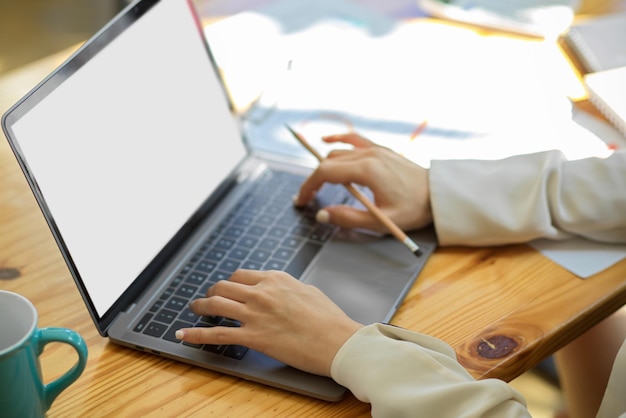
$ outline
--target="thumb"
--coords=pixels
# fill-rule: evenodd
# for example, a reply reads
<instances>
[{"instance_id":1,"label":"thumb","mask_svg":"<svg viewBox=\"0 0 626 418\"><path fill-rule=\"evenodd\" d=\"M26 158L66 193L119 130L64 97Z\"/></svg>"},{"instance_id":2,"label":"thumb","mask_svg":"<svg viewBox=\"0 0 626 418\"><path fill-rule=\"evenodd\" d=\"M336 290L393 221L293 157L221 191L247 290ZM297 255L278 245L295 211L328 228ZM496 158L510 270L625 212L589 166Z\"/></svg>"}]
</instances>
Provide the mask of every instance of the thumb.
<instances>
[{"instance_id":1,"label":"thumb","mask_svg":"<svg viewBox=\"0 0 626 418\"><path fill-rule=\"evenodd\" d=\"M338 205L336 206L329 206L322 209L317 212L316 217L317 222L325 224L333 224L345 228L353 229L356 228L363 228L378 232L384 232L384 227L369 211L357 209L351 206L345 205Z\"/></svg>"}]
</instances>

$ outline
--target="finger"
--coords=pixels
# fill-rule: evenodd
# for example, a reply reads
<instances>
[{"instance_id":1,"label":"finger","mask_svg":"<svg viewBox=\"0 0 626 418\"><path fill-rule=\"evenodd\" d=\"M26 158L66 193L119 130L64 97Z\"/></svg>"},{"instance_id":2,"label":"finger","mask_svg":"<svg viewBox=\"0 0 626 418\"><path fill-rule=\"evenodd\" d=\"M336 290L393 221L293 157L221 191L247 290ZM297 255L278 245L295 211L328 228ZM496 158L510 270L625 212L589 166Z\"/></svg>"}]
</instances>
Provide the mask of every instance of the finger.
<instances>
[{"instance_id":1,"label":"finger","mask_svg":"<svg viewBox=\"0 0 626 418\"><path fill-rule=\"evenodd\" d=\"M207 297L218 296L244 303L249 297L251 289L251 286L233 281L231 275L231 279L227 280L220 280L209 288L207 292ZM240 275L236 275L238 278Z\"/></svg>"},{"instance_id":2,"label":"finger","mask_svg":"<svg viewBox=\"0 0 626 418\"><path fill-rule=\"evenodd\" d=\"M340 142L352 145L355 147L360 148L375 146L376 144L369 140L355 133L351 132L352 133L333 135L328 136L321 138L327 143L335 143Z\"/></svg>"},{"instance_id":3,"label":"finger","mask_svg":"<svg viewBox=\"0 0 626 418\"><path fill-rule=\"evenodd\" d=\"M374 216L368 211L361 210L345 205L339 205L337 206L330 206L323 209L316 214L316 220L321 223L327 223L350 229L357 228L363 228L378 232L386 232L384 225Z\"/></svg>"},{"instance_id":4,"label":"finger","mask_svg":"<svg viewBox=\"0 0 626 418\"><path fill-rule=\"evenodd\" d=\"M308 204L318 190L327 182L337 184L341 184L355 182L359 183L364 175L363 168L360 164L356 164L352 161L345 161L334 159L325 159L318 167L302 184L295 202L295 206L303 206Z\"/></svg>"},{"instance_id":5,"label":"finger","mask_svg":"<svg viewBox=\"0 0 626 418\"><path fill-rule=\"evenodd\" d=\"M244 285L251 286L257 284L261 279L257 271L238 269L230 276L228 280L221 280L211 286L207 291L206 296L208 297L216 295L220 295L241 301L245 296L245 287L232 286L226 283L234 283L238 285ZM235 296L239 294L240 296Z\"/></svg>"},{"instance_id":6,"label":"finger","mask_svg":"<svg viewBox=\"0 0 626 418\"><path fill-rule=\"evenodd\" d=\"M262 280L263 276L263 272L253 270L237 269L231 276L228 281L232 282L251 286L258 284Z\"/></svg>"},{"instance_id":7,"label":"finger","mask_svg":"<svg viewBox=\"0 0 626 418\"><path fill-rule=\"evenodd\" d=\"M352 161L358 161L368 156L364 153L367 149L337 149L330 151L326 159L332 159L334 163Z\"/></svg>"},{"instance_id":8,"label":"finger","mask_svg":"<svg viewBox=\"0 0 626 418\"><path fill-rule=\"evenodd\" d=\"M177 330L175 335L177 339L194 344L228 345L232 344L245 345L243 341L245 337L245 330L237 327L225 327L217 326L215 327L202 327L184 328Z\"/></svg>"},{"instance_id":9,"label":"finger","mask_svg":"<svg viewBox=\"0 0 626 418\"><path fill-rule=\"evenodd\" d=\"M246 304L221 296L210 296L212 297L196 299L189 304L190 309L197 315L202 316L219 316L231 318L238 320L242 322L246 322Z\"/></svg>"}]
</instances>

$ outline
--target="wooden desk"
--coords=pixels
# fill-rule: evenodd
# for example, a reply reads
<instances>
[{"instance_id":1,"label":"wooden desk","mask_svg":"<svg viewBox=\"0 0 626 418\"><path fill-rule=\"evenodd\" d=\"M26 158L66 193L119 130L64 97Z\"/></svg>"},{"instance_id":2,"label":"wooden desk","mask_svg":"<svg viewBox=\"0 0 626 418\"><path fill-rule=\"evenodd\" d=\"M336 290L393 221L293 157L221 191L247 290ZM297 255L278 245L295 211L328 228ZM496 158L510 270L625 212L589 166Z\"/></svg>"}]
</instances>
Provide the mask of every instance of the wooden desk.
<instances>
[{"instance_id":1,"label":"wooden desk","mask_svg":"<svg viewBox=\"0 0 626 418\"><path fill-rule=\"evenodd\" d=\"M370 408L349 395L341 402L329 403L289 393L114 345L98 335L23 176L4 138L0 144L0 288L17 292L34 301L40 316L39 325L68 327L77 331L84 337L89 348L89 358L85 372L69 389L61 394L48 413L50 417L91 416L369 416ZM626 303L626 260L587 280L579 279L526 245L513 245L504 247L475 249L455 247L441 248L434 254L393 320L395 324L439 337L449 343L456 351L461 362L475 378L496 377L509 381L524 372ZM0 108L2 112L72 51L67 51L0 79ZM75 356L69 348L59 345L50 345L42 356L44 375L49 381L74 364Z\"/></svg>"}]
</instances>

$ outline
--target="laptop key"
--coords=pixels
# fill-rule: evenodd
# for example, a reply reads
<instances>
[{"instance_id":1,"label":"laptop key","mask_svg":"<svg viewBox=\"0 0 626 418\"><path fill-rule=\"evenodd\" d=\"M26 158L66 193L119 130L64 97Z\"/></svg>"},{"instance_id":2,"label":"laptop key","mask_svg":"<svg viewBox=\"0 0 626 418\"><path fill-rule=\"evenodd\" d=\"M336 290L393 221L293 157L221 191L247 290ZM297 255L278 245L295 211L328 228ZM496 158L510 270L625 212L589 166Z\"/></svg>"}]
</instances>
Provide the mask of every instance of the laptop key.
<instances>
[{"instance_id":1,"label":"laptop key","mask_svg":"<svg viewBox=\"0 0 626 418\"><path fill-rule=\"evenodd\" d=\"M230 256L238 260L242 260L246 258L249 252L250 251L243 248L237 247L231 251Z\"/></svg>"},{"instance_id":2,"label":"laptop key","mask_svg":"<svg viewBox=\"0 0 626 418\"><path fill-rule=\"evenodd\" d=\"M215 271L211 276L208 283L210 285L222 280L226 280L230 277L231 273L226 272L222 271Z\"/></svg>"},{"instance_id":3,"label":"laptop key","mask_svg":"<svg viewBox=\"0 0 626 418\"><path fill-rule=\"evenodd\" d=\"M175 312L167 309L163 309L156 315L155 320L157 321L168 324L172 323L178 314Z\"/></svg>"},{"instance_id":4,"label":"laptop key","mask_svg":"<svg viewBox=\"0 0 626 418\"><path fill-rule=\"evenodd\" d=\"M206 344L202 349L208 352L210 352L216 354L220 354L225 350L226 346L224 345L216 345Z\"/></svg>"},{"instance_id":5,"label":"laptop key","mask_svg":"<svg viewBox=\"0 0 626 418\"><path fill-rule=\"evenodd\" d=\"M186 308L179 316L180 319L184 321L189 321L187 322L195 323L199 318L199 316L194 313L190 308Z\"/></svg>"},{"instance_id":6,"label":"laptop key","mask_svg":"<svg viewBox=\"0 0 626 418\"><path fill-rule=\"evenodd\" d=\"M310 263L322 247L321 245L313 242L306 242L288 265L285 270L286 272L290 274L294 277L299 279L302 273Z\"/></svg>"},{"instance_id":7,"label":"laptop key","mask_svg":"<svg viewBox=\"0 0 626 418\"><path fill-rule=\"evenodd\" d=\"M221 250L214 249L210 251L209 251L205 258L218 261L222 259L225 255L225 251Z\"/></svg>"},{"instance_id":8,"label":"laptop key","mask_svg":"<svg viewBox=\"0 0 626 418\"><path fill-rule=\"evenodd\" d=\"M298 225L300 226L296 226L292 231L292 234L299 237L307 237L312 227L303 225Z\"/></svg>"},{"instance_id":9,"label":"laptop key","mask_svg":"<svg viewBox=\"0 0 626 418\"><path fill-rule=\"evenodd\" d=\"M189 328L193 326L193 325L187 322L180 321L176 321L173 325L171 325L167 332L163 337L163 339L173 342L178 343L182 342L181 341L175 337L175 335L176 331L182 328Z\"/></svg>"},{"instance_id":10,"label":"laptop key","mask_svg":"<svg viewBox=\"0 0 626 418\"><path fill-rule=\"evenodd\" d=\"M309 238L316 241L323 242L327 241L331 236L334 231L334 227L331 228L331 227L319 225L314 229Z\"/></svg>"},{"instance_id":11,"label":"laptop key","mask_svg":"<svg viewBox=\"0 0 626 418\"><path fill-rule=\"evenodd\" d=\"M258 249L260 250L255 250L250 257L253 260L262 262L267 260L268 259L270 255L269 251Z\"/></svg>"},{"instance_id":12,"label":"laptop key","mask_svg":"<svg viewBox=\"0 0 626 418\"><path fill-rule=\"evenodd\" d=\"M171 287L176 287L184 280L184 276L178 275L170 284Z\"/></svg>"},{"instance_id":13,"label":"laptop key","mask_svg":"<svg viewBox=\"0 0 626 418\"><path fill-rule=\"evenodd\" d=\"M262 266L262 263L257 261L256 261L251 260L244 263L241 268L243 269L250 270L260 270Z\"/></svg>"},{"instance_id":14,"label":"laptop key","mask_svg":"<svg viewBox=\"0 0 626 418\"><path fill-rule=\"evenodd\" d=\"M292 257L294 253L293 249L284 248L280 248L275 252L274 256L279 259L284 260L288 260Z\"/></svg>"},{"instance_id":15,"label":"laptop key","mask_svg":"<svg viewBox=\"0 0 626 418\"><path fill-rule=\"evenodd\" d=\"M224 352L224 356L238 360L240 360L244 357L248 350L246 347L238 345L229 345Z\"/></svg>"},{"instance_id":16,"label":"laptop key","mask_svg":"<svg viewBox=\"0 0 626 418\"><path fill-rule=\"evenodd\" d=\"M271 238L265 238L259 243L259 248L272 250L278 246L279 242L277 239Z\"/></svg>"},{"instance_id":17,"label":"laptop key","mask_svg":"<svg viewBox=\"0 0 626 418\"><path fill-rule=\"evenodd\" d=\"M244 209L243 208L242 214L250 216L254 218L255 217L262 213L262 208L258 206L249 206Z\"/></svg>"},{"instance_id":18,"label":"laptop key","mask_svg":"<svg viewBox=\"0 0 626 418\"><path fill-rule=\"evenodd\" d=\"M187 277L186 281L195 285L199 285L203 284L207 277L207 275L202 273L193 272Z\"/></svg>"},{"instance_id":19,"label":"laptop key","mask_svg":"<svg viewBox=\"0 0 626 418\"><path fill-rule=\"evenodd\" d=\"M302 238L296 237L288 237L283 241L282 245L289 248L296 248L301 244L302 240Z\"/></svg>"},{"instance_id":20,"label":"laptop key","mask_svg":"<svg viewBox=\"0 0 626 418\"><path fill-rule=\"evenodd\" d=\"M269 236L273 237L274 238L281 239L281 240L288 236L288 232L286 228L279 227L275 227L269 231Z\"/></svg>"},{"instance_id":21,"label":"laptop key","mask_svg":"<svg viewBox=\"0 0 626 418\"><path fill-rule=\"evenodd\" d=\"M251 227L248 232L253 235L258 236L263 236L265 232L267 229L266 227L258 225L255 225Z\"/></svg>"},{"instance_id":22,"label":"laptop key","mask_svg":"<svg viewBox=\"0 0 626 418\"><path fill-rule=\"evenodd\" d=\"M297 224L299 221L301 216L299 213L295 212L285 212L287 213L283 214L277 219L276 224L278 226L290 228Z\"/></svg>"},{"instance_id":23,"label":"laptop key","mask_svg":"<svg viewBox=\"0 0 626 418\"><path fill-rule=\"evenodd\" d=\"M207 282L200 287L199 292L200 297L205 297L209 289L214 283L215 282Z\"/></svg>"},{"instance_id":24,"label":"laptop key","mask_svg":"<svg viewBox=\"0 0 626 418\"><path fill-rule=\"evenodd\" d=\"M181 275L185 275L193 268L193 264L187 264L186 266L181 269L180 273Z\"/></svg>"},{"instance_id":25,"label":"laptop key","mask_svg":"<svg viewBox=\"0 0 626 418\"><path fill-rule=\"evenodd\" d=\"M240 325L239 321L229 318L223 318L223 319L219 324L219 326L230 327L239 327Z\"/></svg>"},{"instance_id":26,"label":"laptop key","mask_svg":"<svg viewBox=\"0 0 626 418\"><path fill-rule=\"evenodd\" d=\"M163 334L167 329L167 325L162 324L155 322L151 322L145 329L143 333L157 338L162 336Z\"/></svg>"},{"instance_id":27,"label":"laptop key","mask_svg":"<svg viewBox=\"0 0 626 418\"><path fill-rule=\"evenodd\" d=\"M196 292L198 288L198 287L185 284L183 284L183 285L179 287L177 291L175 293L176 295L184 297L189 298L193 297Z\"/></svg>"},{"instance_id":28,"label":"laptop key","mask_svg":"<svg viewBox=\"0 0 626 418\"><path fill-rule=\"evenodd\" d=\"M169 298L174 292L175 289L171 287L167 289L166 289L160 297L161 300L165 300Z\"/></svg>"},{"instance_id":29,"label":"laptop key","mask_svg":"<svg viewBox=\"0 0 626 418\"><path fill-rule=\"evenodd\" d=\"M143 331L146 326L152 318L152 316L151 314L147 314L143 316L143 317L135 327L132 331L139 332Z\"/></svg>"},{"instance_id":30,"label":"laptop key","mask_svg":"<svg viewBox=\"0 0 626 418\"><path fill-rule=\"evenodd\" d=\"M273 223L274 219L272 216L268 215L260 215L255 221L262 225L270 225Z\"/></svg>"},{"instance_id":31,"label":"laptop key","mask_svg":"<svg viewBox=\"0 0 626 418\"><path fill-rule=\"evenodd\" d=\"M227 249L231 248L235 241L234 239L228 238L222 238L216 243L216 247L223 250L227 250ZM234 236L236 239L239 235L235 232L231 232L231 233L236 234L232 236Z\"/></svg>"},{"instance_id":32,"label":"laptop key","mask_svg":"<svg viewBox=\"0 0 626 418\"><path fill-rule=\"evenodd\" d=\"M264 265L263 270L283 270L286 264L284 261L271 259L273 260L270 260Z\"/></svg>"},{"instance_id":33,"label":"laptop key","mask_svg":"<svg viewBox=\"0 0 626 418\"><path fill-rule=\"evenodd\" d=\"M223 319L223 317L219 316L201 316L199 324L203 322L212 326L219 324Z\"/></svg>"},{"instance_id":34,"label":"laptop key","mask_svg":"<svg viewBox=\"0 0 626 418\"><path fill-rule=\"evenodd\" d=\"M178 297L172 297L164 306L175 311L180 311L186 307L188 303L187 299L183 299Z\"/></svg>"},{"instance_id":35,"label":"laptop key","mask_svg":"<svg viewBox=\"0 0 626 418\"><path fill-rule=\"evenodd\" d=\"M219 267L220 269L229 273L233 273L238 268L240 263L238 261L231 259L226 259L221 263Z\"/></svg>"},{"instance_id":36,"label":"laptop key","mask_svg":"<svg viewBox=\"0 0 626 418\"><path fill-rule=\"evenodd\" d=\"M252 248L257 244L258 241L259 240L253 237L244 237L239 241L239 245L243 246L241 247Z\"/></svg>"},{"instance_id":37,"label":"laptop key","mask_svg":"<svg viewBox=\"0 0 626 418\"><path fill-rule=\"evenodd\" d=\"M234 220L234 224L243 227L245 227L251 224L253 220L252 217L248 216L239 216Z\"/></svg>"},{"instance_id":38,"label":"laptop key","mask_svg":"<svg viewBox=\"0 0 626 418\"><path fill-rule=\"evenodd\" d=\"M195 267L199 270L203 272L208 273L212 272L215 268L217 263L205 260L203 260Z\"/></svg>"},{"instance_id":39,"label":"laptop key","mask_svg":"<svg viewBox=\"0 0 626 418\"><path fill-rule=\"evenodd\" d=\"M272 215L280 214L283 210L284 206L281 201L281 204L272 204L266 207L265 209L265 213Z\"/></svg>"}]
</instances>

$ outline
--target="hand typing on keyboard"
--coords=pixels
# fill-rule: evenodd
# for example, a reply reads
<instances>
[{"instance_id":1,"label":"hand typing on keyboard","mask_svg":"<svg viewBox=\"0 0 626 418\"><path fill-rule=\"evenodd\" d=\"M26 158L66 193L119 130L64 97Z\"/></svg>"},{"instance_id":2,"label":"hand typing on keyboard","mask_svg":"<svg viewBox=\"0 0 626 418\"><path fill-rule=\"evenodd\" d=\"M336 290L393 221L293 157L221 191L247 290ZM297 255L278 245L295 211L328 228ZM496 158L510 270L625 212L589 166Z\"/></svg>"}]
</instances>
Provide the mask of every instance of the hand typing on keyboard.
<instances>
[{"instance_id":1,"label":"hand typing on keyboard","mask_svg":"<svg viewBox=\"0 0 626 418\"><path fill-rule=\"evenodd\" d=\"M239 345L251 348L292 366L319 375L330 376L331 364L338 350L362 325L352 320L316 287L304 284L286 273L277 271L238 270L227 280L220 281L209 289L206 298L196 299L191 304L192 311L199 315L231 318L240 322L241 327L226 327L222 326L186 328L176 331L176 337L190 344Z\"/></svg>"}]
</instances>

